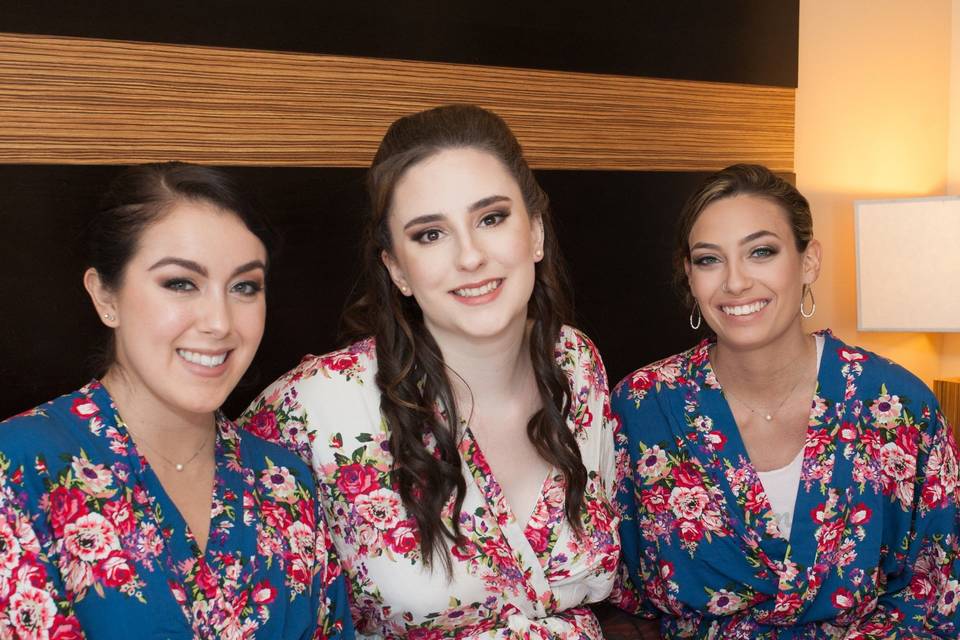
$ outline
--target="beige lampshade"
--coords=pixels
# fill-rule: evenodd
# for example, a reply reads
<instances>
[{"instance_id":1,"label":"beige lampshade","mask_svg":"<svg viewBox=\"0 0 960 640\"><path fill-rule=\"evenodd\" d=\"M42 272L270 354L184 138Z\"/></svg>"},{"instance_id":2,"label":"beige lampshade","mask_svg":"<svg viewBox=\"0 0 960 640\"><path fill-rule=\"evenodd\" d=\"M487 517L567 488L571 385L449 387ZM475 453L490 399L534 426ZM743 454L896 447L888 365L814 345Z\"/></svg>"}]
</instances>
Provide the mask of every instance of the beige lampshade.
<instances>
[{"instance_id":1,"label":"beige lampshade","mask_svg":"<svg viewBox=\"0 0 960 640\"><path fill-rule=\"evenodd\" d=\"M862 331L886 331L953 332L960 331L960 197L931 197L893 200L864 200L855 202L855 222L857 277L858 329Z\"/></svg>"}]
</instances>

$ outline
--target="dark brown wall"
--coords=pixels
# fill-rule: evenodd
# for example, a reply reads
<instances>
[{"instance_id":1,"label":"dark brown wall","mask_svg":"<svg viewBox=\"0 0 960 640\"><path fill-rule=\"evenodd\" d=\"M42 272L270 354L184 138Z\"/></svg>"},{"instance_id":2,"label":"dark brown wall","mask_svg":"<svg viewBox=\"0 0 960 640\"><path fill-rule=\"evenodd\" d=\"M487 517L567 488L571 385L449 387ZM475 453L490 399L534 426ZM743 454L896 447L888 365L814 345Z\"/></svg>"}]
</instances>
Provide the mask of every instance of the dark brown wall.
<instances>
[{"instance_id":1,"label":"dark brown wall","mask_svg":"<svg viewBox=\"0 0 960 640\"><path fill-rule=\"evenodd\" d=\"M131 8L125 3L21 3L0 15L0 73L0 232L7 264L0 272L0 415L11 414L85 382L90 354L102 333L80 285L82 262L76 241L89 211L119 164L176 158L232 167L264 204L286 238L270 294L267 335L246 382L227 403L230 414L305 353L332 349L338 314L354 280L358 213L363 209L363 171L383 130L395 116L449 101L473 101L503 113L519 135L556 210L561 241L574 275L579 323L599 344L614 382L633 368L687 346L694 338L669 287L668 260L673 218L686 195L706 172L736 161L761 161L786 174L793 171L793 99L796 82L797 2L590 3L543 12L500 10L488 3L470 13L451 13L450 3L353 3L357 8L318 3L265 3L212 1Z\"/></svg>"}]
</instances>

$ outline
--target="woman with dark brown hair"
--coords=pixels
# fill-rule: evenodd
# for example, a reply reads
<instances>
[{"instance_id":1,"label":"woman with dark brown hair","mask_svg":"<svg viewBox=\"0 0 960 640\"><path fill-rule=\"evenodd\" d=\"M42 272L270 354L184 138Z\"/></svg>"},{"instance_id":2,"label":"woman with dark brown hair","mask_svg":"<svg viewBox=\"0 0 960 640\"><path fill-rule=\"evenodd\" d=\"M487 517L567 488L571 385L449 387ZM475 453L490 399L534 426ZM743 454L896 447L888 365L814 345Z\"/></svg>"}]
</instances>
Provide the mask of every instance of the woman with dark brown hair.
<instances>
[{"instance_id":1,"label":"woman with dark brown hair","mask_svg":"<svg viewBox=\"0 0 960 640\"><path fill-rule=\"evenodd\" d=\"M343 575L328 551L329 536L317 500L316 482L308 465L287 450L239 429L218 410L252 361L264 330L272 232L228 173L212 168L173 162L129 167L116 178L87 225L87 265L82 281L110 338L102 374L82 387L0 423L0 639L22 639L237 638L353 639Z\"/></svg>"},{"instance_id":2,"label":"woman with dark brown hair","mask_svg":"<svg viewBox=\"0 0 960 640\"><path fill-rule=\"evenodd\" d=\"M602 638L597 621L585 605L607 597L620 549L611 504L614 471L606 376L593 344L581 333L563 323L570 315L567 289L547 201L510 130L497 115L474 106L454 105L421 112L396 121L385 135L368 175L371 210L364 241L362 294L346 311L345 324L351 343L341 351L310 358L265 391L242 418L249 430L285 443L314 465L337 550L352 584L352 605L359 634L369 637L454 638L503 637Z\"/></svg>"},{"instance_id":3,"label":"woman with dark brown hair","mask_svg":"<svg viewBox=\"0 0 960 640\"><path fill-rule=\"evenodd\" d=\"M709 176L691 197L680 216L675 258L676 276L689 306L691 327L708 326L712 335L687 351L642 368L626 377L614 391L613 408L621 424L617 439L624 477L620 491L626 581L612 598L626 610L659 620L663 638L746 638L764 640L823 638L957 638L960 631L960 547L958 462L955 442L931 391L911 373L876 354L841 342L828 331L807 333L801 322L816 310L812 288L819 275L821 258L808 202L795 187L760 165L735 165Z\"/></svg>"}]
</instances>

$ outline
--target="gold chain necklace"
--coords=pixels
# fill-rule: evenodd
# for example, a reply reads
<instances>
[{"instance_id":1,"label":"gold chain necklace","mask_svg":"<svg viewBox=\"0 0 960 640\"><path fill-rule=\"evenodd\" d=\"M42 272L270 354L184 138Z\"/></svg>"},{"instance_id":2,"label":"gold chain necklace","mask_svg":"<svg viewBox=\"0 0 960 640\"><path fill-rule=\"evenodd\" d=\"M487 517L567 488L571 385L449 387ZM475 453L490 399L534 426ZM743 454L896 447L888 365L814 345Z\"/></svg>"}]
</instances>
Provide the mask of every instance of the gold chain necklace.
<instances>
[{"instance_id":1,"label":"gold chain necklace","mask_svg":"<svg viewBox=\"0 0 960 640\"><path fill-rule=\"evenodd\" d=\"M765 412L760 411L734 394L727 388L721 385L721 392L727 396L741 404L753 413L763 418L768 422L772 422L776 414L793 394L801 382L806 377L802 371L796 381L790 389L777 405L773 411ZM715 353L712 364L714 375L716 378L718 373L716 355Z\"/></svg>"},{"instance_id":2,"label":"gold chain necklace","mask_svg":"<svg viewBox=\"0 0 960 640\"><path fill-rule=\"evenodd\" d=\"M147 440L141 438L141 443L147 446L147 448L154 452L163 460L177 471L182 472L184 468L198 458L200 454L205 448L210 439L209 433L207 434L200 446L186 461L179 463L172 460L150 444Z\"/></svg>"}]
</instances>

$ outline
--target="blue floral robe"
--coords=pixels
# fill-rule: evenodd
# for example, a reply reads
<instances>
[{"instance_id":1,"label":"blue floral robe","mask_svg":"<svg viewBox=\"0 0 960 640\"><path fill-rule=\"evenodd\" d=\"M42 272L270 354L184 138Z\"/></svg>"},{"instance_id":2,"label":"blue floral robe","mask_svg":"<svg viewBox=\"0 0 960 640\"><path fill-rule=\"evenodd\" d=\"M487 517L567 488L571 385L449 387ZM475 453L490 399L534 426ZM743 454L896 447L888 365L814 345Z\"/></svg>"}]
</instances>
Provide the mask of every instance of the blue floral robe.
<instances>
[{"instance_id":1,"label":"blue floral robe","mask_svg":"<svg viewBox=\"0 0 960 640\"><path fill-rule=\"evenodd\" d=\"M619 500L622 510L623 572L613 597L618 606L648 617L659 615L664 638L784 639L791 638L957 638L960 634L960 564L958 560L958 466L956 444L929 389L906 370L872 353L846 345L825 332L825 346L813 399L790 540L784 539L709 361L709 342L635 372L621 382L613 396L613 409L618 418Z\"/></svg>"},{"instance_id":2,"label":"blue floral robe","mask_svg":"<svg viewBox=\"0 0 960 640\"><path fill-rule=\"evenodd\" d=\"M328 553L330 542L315 499L315 484L310 469L291 453L235 428L230 422L218 416L216 443L216 473L208 544L204 554L145 459L138 454L105 388L97 381L0 424L0 638L353 638L343 577Z\"/></svg>"}]
</instances>

